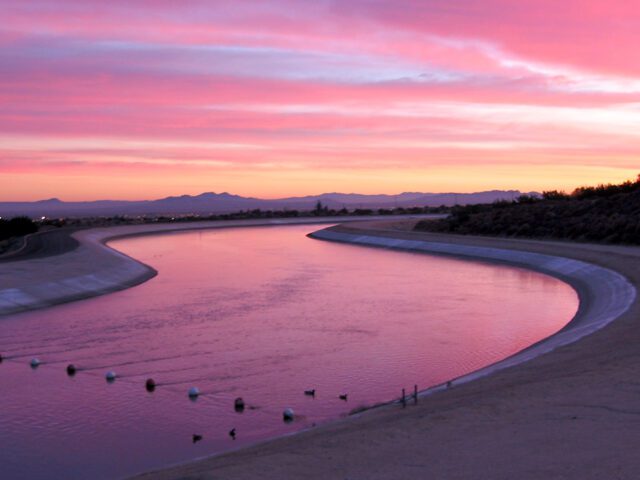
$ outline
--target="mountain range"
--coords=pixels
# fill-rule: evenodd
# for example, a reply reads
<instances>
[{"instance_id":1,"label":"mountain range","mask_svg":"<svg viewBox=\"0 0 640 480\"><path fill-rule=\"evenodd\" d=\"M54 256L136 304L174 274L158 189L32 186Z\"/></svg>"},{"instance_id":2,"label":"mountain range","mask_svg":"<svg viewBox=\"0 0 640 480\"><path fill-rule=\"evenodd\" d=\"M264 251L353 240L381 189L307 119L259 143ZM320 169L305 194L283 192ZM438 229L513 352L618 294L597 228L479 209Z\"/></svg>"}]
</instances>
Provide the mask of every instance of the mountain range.
<instances>
[{"instance_id":1,"label":"mountain range","mask_svg":"<svg viewBox=\"0 0 640 480\"><path fill-rule=\"evenodd\" d=\"M378 195L331 193L311 196L276 199L264 199L234 195L229 193L204 193L194 196L187 195L166 197L161 199L136 201L104 200L80 202L66 202L56 198L31 202L0 202L0 217L7 217L23 215L33 217L70 217L132 215L169 215L226 213L257 209L266 210L313 210L318 202L331 209L381 208L439 206L446 206L485 203L491 203L497 200L512 200L524 194L516 190L493 190L473 193L431 193L407 192L395 195ZM525 195L540 195L534 192L529 192Z\"/></svg>"}]
</instances>

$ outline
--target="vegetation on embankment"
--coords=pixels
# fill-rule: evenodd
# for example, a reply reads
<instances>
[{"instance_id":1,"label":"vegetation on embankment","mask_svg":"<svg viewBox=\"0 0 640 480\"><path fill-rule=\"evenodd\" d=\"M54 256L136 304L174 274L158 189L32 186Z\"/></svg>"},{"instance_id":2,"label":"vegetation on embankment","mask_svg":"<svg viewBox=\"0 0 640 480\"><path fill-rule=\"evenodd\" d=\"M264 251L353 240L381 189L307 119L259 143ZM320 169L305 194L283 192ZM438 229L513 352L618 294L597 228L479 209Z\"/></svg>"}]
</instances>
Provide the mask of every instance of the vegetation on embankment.
<instances>
[{"instance_id":1,"label":"vegetation on embankment","mask_svg":"<svg viewBox=\"0 0 640 480\"><path fill-rule=\"evenodd\" d=\"M637 180L615 185L610 184L593 187L581 187L569 194L557 191L544 192L541 198L523 196L512 202L503 201L487 204L454 207L449 217L440 220L422 221L415 226L414 230L463 234L515 237L564 239L578 241L631 244L640 244L640 175Z\"/></svg>"},{"instance_id":2,"label":"vegetation on embankment","mask_svg":"<svg viewBox=\"0 0 640 480\"><path fill-rule=\"evenodd\" d=\"M1 254L13 249L22 244L22 237L29 234L34 233L38 230L38 226L30 219L26 217L17 217L10 219L4 219L0 218L0 254Z\"/></svg>"},{"instance_id":3,"label":"vegetation on embankment","mask_svg":"<svg viewBox=\"0 0 640 480\"><path fill-rule=\"evenodd\" d=\"M23 236L37 231L38 227L32 220L26 217L16 217L8 220L0 218L0 241L15 237Z\"/></svg>"}]
</instances>

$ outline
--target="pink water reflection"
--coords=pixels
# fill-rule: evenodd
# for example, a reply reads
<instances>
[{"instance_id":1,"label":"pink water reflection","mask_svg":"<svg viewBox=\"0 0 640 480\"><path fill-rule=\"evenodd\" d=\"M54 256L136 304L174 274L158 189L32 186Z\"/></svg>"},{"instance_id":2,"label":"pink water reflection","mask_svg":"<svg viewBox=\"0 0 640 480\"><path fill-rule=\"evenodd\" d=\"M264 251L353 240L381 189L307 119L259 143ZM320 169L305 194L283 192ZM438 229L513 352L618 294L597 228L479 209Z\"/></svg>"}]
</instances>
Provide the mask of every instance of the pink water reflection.
<instances>
[{"instance_id":1,"label":"pink water reflection","mask_svg":"<svg viewBox=\"0 0 640 480\"><path fill-rule=\"evenodd\" d=\"M111 478L218 452L343 415L356 407L391 399L417 382L421 389L497 361L557 331L576 313L577 299L573 289L555 279L523 270L421 255L329 243L305 237L315 226L286 226L182 233L114 241L111 246L155 267L160 275L141 286L103 297L11 317L0 322L0 351L15 358L0 365L0 461L13 478ZM300 419L286 426L280 419L283 407L293 407ZM233 411L233 399L241 395L250 407L242 415ZM188 400L185 391L195 384L205 393L195 403ZM63 371L69 361L85 369L71 379ZM152 395L144 391L144 379L152 376L160 385ZM107 386L102 376L107 369L115 369L121 378ZM26 365L32 354L46 362L35 372ZM202 433L205 440L193 446L190 434ZM302 395L309 387L318 391L315 399ZM239 434L235 442L226 433L234 426ZM349 393L348 403L338 399L339 393Z\"/></svg>"}]
</instances>

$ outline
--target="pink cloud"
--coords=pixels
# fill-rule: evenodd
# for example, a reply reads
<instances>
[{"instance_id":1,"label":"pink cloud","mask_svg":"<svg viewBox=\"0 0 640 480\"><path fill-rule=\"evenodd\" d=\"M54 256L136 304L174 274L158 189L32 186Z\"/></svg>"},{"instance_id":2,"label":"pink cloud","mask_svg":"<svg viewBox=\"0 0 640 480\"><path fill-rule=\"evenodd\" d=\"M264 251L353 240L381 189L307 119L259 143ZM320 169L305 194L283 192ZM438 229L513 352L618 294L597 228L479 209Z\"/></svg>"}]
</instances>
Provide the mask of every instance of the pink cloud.
<instances>
[{"instance_id":1,"label":"pink cloud","mask_svg":"<svg viewBox=\"0 0 640 480\"><path fill-rule=\"evenodd\" d=\"M427 172L429 167L508 164L516 169L527 164L631 168L637 160L639 137L633 126L640 123L640 54L632 47L640 42L640 6L623 2L470 0L463 5L443 0L382 2L302 2L284 0L243 2L229 7L228 2L3 1L3 23L0 27L0 135L4 140L0 153L0 173L79 172L88 175L129 168L136 172L229 172L249 174L251 169L308 171L309 179L323 169L362 170L368 167Z\"/></svg>"}]
</instances>

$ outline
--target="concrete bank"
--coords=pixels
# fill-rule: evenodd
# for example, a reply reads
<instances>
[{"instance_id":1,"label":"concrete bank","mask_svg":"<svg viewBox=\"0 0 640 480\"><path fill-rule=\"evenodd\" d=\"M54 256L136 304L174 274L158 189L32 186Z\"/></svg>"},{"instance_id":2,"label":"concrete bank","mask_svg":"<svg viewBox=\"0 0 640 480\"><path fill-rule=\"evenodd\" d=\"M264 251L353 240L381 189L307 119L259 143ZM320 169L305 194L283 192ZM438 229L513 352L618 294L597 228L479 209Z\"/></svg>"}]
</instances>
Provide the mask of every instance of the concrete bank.
<instances>
[{"instance_id":1,"label":"concrete bank","mask_svg":"<svg viewBox=\"0 0 640 480\"><path fill-rule=\"evenodd\" d=\"M473 479L636 479L640 464L635 445L640 441L640 350L640 305L635 291L640 284L640 248L630 247L456 236L410 231L411 225L404 228L368 222L364 224L340 225L316 235L335 241L355 241L390 248L424 248L431 253L463 256L522 266L555 275L571 283L580 294L581 307L571 324L556 336L561 342L548 344L550 351L517 366L477 374L474 381L455 382L451 388L443 388L405 409L392 405L374 410L295 435L237 451L142 475L144 479L294 478L317 479L395 479L420 478Z\"/></svg>"},{"instance_id":2,"label":"concrete bank","mask_svg":"<svg viewBox=\"0 0 640 480\"><path fill-rule=\"evenodd\" d=\"M459 385L530 360L564 345L571 343L604 327L627 311L635 300L637 295L636 288L622 275L610 269L573 259L546 254L467 244L458 244L422 239L398 238L395 232L373 234L338 226L313 232L308 236L317 239L364 246L449 256L498 263L530 269L558 278L572 285L579 295L580 307L575 317L559 332L504 360L456 379L454 383ZM440 385L421 392L423 396L444 389L447 385Z\"/></svg>"},{"instance_id":3,"label":"concrete bank","mask_svg":"<svg viewBox=\"0 0 640 480\"><path fill-rule=\"evenodd\" d=\"M361 221L372 217L329 217L307 218L243 220L133 225L82 230L72 233L74 247L58 255L33 255L13 261L6 261L0 264L0 317L7 315L87 298L132 287L154 277L157 273L153 268L110 248L105 244L110 240L126 237L182 231L221 228L280 225L309 224ZM431 216L408 216L403 218L427 218ZM389 217L373 217L380 219Z\"/></svg>"}]
</instances>

